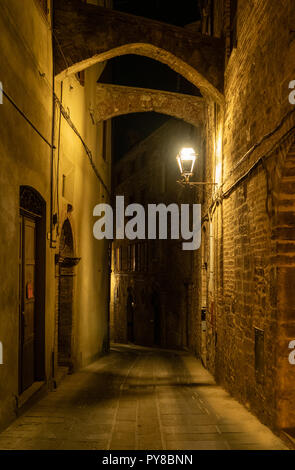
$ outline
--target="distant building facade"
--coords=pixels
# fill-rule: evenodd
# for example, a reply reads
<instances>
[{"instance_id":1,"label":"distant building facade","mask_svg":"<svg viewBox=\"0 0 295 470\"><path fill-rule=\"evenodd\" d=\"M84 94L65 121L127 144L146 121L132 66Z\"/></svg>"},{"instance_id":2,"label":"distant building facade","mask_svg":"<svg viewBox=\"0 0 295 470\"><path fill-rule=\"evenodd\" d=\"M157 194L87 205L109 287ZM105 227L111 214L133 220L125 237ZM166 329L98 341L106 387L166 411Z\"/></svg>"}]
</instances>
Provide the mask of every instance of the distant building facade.
<instances>
[{"instance_id":1,"label":"distant building facade","mask_svg":"<svg viewBox=\"0 0 295 470\"><path fill-rule=\"evenodd\" d=\"M182 250L181 240L114 240L113 245L111 304L111 338L119 343L128 341L143 345L155 345L170 348L181 348L189 346L191 332L188 315L192 281L192 259L191 252ZM139 203L146 207L150 204L190 203L193 193L177 183L180 176L176 160L176 155L183 145L199 148L200 137L197 129L181 121L171 119L149 136L131 149L115 166L115 194L125 196L125 206L132 203Z\"/></svg>"}]
</instances>

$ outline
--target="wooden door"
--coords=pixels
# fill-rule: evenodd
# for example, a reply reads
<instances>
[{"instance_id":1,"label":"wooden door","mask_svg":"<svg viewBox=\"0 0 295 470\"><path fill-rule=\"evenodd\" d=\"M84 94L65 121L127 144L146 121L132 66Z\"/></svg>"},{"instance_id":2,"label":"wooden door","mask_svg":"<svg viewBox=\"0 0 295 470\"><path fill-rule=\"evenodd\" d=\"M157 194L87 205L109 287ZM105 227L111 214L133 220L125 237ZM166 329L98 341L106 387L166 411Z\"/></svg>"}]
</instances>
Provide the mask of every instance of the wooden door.
<instances>
[{"instance_id":1,"label":"wooden door","mask_svg":"<svg viewBox=\"0 0 295 470\"><path fill-rule=\"evenodd\" d=\"M21 257L20 261L21 277L21 302L20 325L20 392L22 392L31 386L35 379L35 271L36 249L36 224L33 219L23 215L21 218Z\"/></svg>"}]
</instances>

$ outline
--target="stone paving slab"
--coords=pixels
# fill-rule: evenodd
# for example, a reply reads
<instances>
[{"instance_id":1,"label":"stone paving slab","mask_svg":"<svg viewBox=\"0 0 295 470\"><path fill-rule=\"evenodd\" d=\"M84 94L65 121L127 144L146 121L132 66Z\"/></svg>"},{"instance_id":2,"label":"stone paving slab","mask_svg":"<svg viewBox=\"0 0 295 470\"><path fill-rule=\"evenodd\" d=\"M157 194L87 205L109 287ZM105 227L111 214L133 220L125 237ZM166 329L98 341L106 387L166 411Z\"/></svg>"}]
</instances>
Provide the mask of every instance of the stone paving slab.
<instances>
[{"instance_id":1,"label":"stone paving slab","mask_svg":"<svg viewBox=\"0 0 295 470\"><path fill-rule=\"evenodd\" d=\"M50 393L19 418L0 435L0 449L81 450L229 450L264 450L287 449L284 443L224 390L216 385L212 377L193 356L185 352L166 351L133 346L115 345L114 351L88 367L72 375L67 376L56 391Z\"/></svg>"}]
</instances>

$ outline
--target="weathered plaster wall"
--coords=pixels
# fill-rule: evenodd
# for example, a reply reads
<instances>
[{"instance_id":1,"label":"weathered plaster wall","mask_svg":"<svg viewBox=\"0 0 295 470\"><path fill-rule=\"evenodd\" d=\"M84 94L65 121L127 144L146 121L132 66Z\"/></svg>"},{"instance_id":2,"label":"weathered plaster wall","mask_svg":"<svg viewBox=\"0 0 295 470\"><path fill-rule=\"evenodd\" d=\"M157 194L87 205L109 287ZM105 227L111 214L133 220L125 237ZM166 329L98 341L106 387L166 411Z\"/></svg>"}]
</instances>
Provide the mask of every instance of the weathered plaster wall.
<instances>
[{"instance_id":1,"label":"weathered plaster wall","mask_svg":"<svg viewBox=\"0 0 295 470\"><path fill-rule=\"evenodd\" d=\"M61 214L59 229L65 219L69 216L73 231L76 256L82 258L76 269L74 304L74 365L79 366L85 365L90 362L107 347L108 271L108 264L107 241L97 241L93 235L93 209L98 203L110 201L109 195L94 173L82 144L65 119L62 116L60 140L60 166L59 192L61 196L59 209ZM103 123L97 124L93 119L93 111L95 106L96 88L96 83L104 68L104 64L99 64L85 70L85 83L83 87L74 75L63 81L62 86L62 103L76 127L92 153L94 163L107 187L110 187L111 171L111 130L110 121L106 122L107 129L104 137L102 130ZM103 156L103 149L102 140L105 136L107 140L107 153ZM62 175L65 175L65 186L64 197L62 188L63 180ZM68 203L72 205L72 213L67 212ZM61 88L59 82L56 89Z\"/></svg>"},{"instance_id":2,"label":"weathered plaster wall","mask_svg":"<svg viewBox=\"0 0 295 470\"><path fill-rule=\"evenodd\" d=\"M0 307L0 340L3 344L4 354L4 364L0 366L0 427L5 426L15 415L20 398L18 390L19 354L19 199L20 185L28 185L38 191L46 202L46 273L45 312L45 381L50 386L53 378L53 352L55 361L55 374L57 359L57 314L58 298L55 257L59 252L59 238L63 223L67 217L72 225L75 255L82 258L75 270L74 285L74 312L73 359L75 368L89 363L107 348L108 332L107 324L108 312L108 271L107 244L94 239L92 231L94 220L92 215L94 206L99 202L108 200L107 194L95 175L81 143L64 118L60 118L59 107L55 106L55 145L53 165L53 211L58 217L58 224L54 226L52 249L49 240L50 216L51 149L16 110L4 96L4 103L0 107L0 147L1 169L0 173L1 189L0 205L1 209L0 220L2 239L0 251L1 270ZM4 90L32 122L43 136L51 143L52 129L53 69L51 26L36 1L30 0L28 9L18 0L4 0L1 4L0 21L1 34L0 77ZM63 103L76 127L92 152L95 164L106 185L110 187L111 147L111 125L108 121L103 132L103 124L96 124L91 117L95 104L96 82L104 68L102 63L85 72L85 87L81 86L75 76L68 77L63 84ZM55 82L55 91L60 99L61 83ZM107 141L103 146L103 134ZM65 175L65 189L62 188Z\"/></svg>"},{"instance_id":3,"label":"weathered plaster wall","mask_svg":"<svg viewBox=\"0 0 295 470\"><path fill-rule=\"evenodd\" d=\"M19 307L19 290L18 286L19 272L19 197L20 185L28 185L34 187L46 201L47 205L46 217L47 221L47 232L49 225L50 178L50 166L51 152L49 147L4 97L4 103L0 107L0 145L1 165L0 178L1 182L0 213L1 239L0 258L1 262L0 323L0 335L4 351L4 365L0 365L0 425L5 424L14 417L18 393ZM31 0L29 9L24 9L22 3L17 0L2 0L0 16L1 42L0 69L3 88L40 131L47 140L51 143L52 87L52 64L51 35L49 26L35 2ZM53 254L49 247L49 241L46 241L46 267L48 295L46 297L46 309L45 313L47 337L46 346L46 377L50 376L50 354L53 343L53 329L52 314L54 310L54 294Z\"/></svg>"}]
</instances>

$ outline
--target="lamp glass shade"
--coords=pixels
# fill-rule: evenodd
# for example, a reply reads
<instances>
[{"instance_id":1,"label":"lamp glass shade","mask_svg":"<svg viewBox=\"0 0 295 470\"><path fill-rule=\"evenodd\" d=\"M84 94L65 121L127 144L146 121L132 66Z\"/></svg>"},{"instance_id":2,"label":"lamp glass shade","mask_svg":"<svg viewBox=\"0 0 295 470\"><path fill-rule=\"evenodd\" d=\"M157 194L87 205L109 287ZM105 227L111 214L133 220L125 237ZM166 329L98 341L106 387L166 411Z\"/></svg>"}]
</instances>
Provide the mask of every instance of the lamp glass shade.
<instances>
[{"instance_id":1,"label":"lamp glass shade","mask_svg":"<svg viewBox=\"0 0 295 470\"><path fill-rule=\"evenodd\" d=\"M177 156L177 159L180 170L182 176L187 177L192 175L193 173L195 163L196 159L196 154L193 148L183 148L179 153Z\"/></svg>"}]
</instances>

